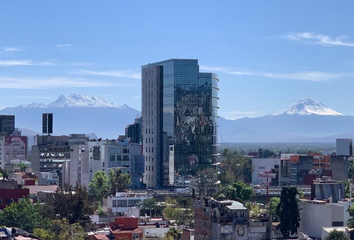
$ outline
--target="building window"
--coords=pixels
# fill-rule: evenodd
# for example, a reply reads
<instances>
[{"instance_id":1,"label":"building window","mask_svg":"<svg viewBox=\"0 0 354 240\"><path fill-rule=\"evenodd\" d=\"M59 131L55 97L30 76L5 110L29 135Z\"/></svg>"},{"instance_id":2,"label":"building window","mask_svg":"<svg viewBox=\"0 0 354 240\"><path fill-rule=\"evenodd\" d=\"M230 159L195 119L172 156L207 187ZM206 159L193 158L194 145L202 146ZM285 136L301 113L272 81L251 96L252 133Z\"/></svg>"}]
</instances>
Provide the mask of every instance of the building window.
<instances>
[{"instance_id":1,"label":"building window","mask_svg":"<svg viewBox=\"0 0 354 240\"><path fill-rule=\"evenodd\" d=\"M118 200L118 207L127 207L127 200Z\"/></svg>"},{"instance_id":2,"label":"building window","mask_svg":"<svg viewBox=\"0 0 354 240\"><path fill-rule=\"evenodd\" d=\"M115 155L110 155L110 161L115 161L116 157L115 159Z\"/></svg>"},{"instance_id":3,"label":"building window","mask_svg":"<svg viewBox=\"0 0 354 240\"><path fill-rule=\"evenodd\" d=\"M115 148L111 148L109 149L110 153L111 154L115 154L116 150L115 152Z\"/></svg>"}]
</instances>

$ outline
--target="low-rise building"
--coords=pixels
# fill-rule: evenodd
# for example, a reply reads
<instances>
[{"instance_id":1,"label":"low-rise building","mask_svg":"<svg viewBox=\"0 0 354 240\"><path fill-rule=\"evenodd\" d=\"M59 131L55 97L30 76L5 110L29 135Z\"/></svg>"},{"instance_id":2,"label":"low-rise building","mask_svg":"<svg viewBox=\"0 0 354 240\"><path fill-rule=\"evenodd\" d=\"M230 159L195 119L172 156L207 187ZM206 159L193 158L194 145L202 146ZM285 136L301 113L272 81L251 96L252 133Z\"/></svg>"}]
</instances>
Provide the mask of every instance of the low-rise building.
<instances>
[{"instance_id":1,"label":"low-rise building","mask_svg":"<svg viewBox=\"0 0 354 240\"><path fill-rule=\"evenodd\" d=\"M279 158L253 158L252 161L252 165L253 169L252 174L252 184L257 185L265 184L268 180L264 177L261 177L260 174L266 171L269 171L276 174L276 178L268 179L270 183L271 186L279 186L280 184L280 169L281 159Z\"/></svg>"},{"instance_id":2,"label":"low-rise building","mask_svg":"<svg viewBox=\"0 0 354 240\"><path fill-rule=\"evenodd\" d=\"M194 229L183 229L182 231L181 240L194 240Z\"/></svg>"},{"instance_id":3,"label":"low-rise building","mask_svg":"<svg viewBox=\"0 0 354 240\"><path fill-rule=\"evenodd\" d=\"M307 200L301 199L299 203L300 213L300 226L299 231L306 233L312 238L322 238L323 227L327 228L338 227L345 227L350 216L347 210L352 204L351 202L340 201L336 203L331 203L325 200Z\"/></svg>"},{"instance_id":4,"label":"low-rise building","mask_svg":"<svg viewBox=\"0 0 354 240\"><path fill-rule=\"evenodd\" d=\"M132 192L128 193L123 192L119 192L114 196L108 196L107 198L107 202L106 204L108 212L116 216L124 216L126 215L124 214L129 212L134 213L134 208L138 210L137 206L146 199L151 198L153 197L151 196L150 196L145 193L136 193Z\"/></svg>"},{"instance_id":5,"label":"low-rise building","mask_svg":"<svg viewBox=\"0 0 354 240\"><path fill-rule=\"evenodd\" d=\"M138 225L140 226L138 227L142 230L143 234L143 239L149 240L162 239L163 239L165 235L170 229L171 228L167 225L161 224L158 222L155 224Z\"/></svg>"},{"instance_id":6,"label":"low-rise building","mask_svg":"<svg viewBox=\"0 0 354 240\"><path fill-rule=\"evenodd\" d=\"M271 239L272 232L271 231L271 223L268 218L250 219L248 210L242 203L231 200L218 201L211 198L207 198L199 201L195 201L194 240L212 240L216 239L221 240L231 239L252 240L264 240Z\"/></svg>"},{"instance_id":7,"label":"low-rise building","mask_svg":"<svg viewBox=\"0 0 354 240\"><path fill-rule=\"evenodd\" d=\"M142 230L138 227L138 218L124 217L116 217L114 221L109 224L110 229L110 233L113 235L115 240L128 239L135 240L139 240L143 239L143 234Z\"/></svg>"},{"instance_id":8,"label":"low-rise building","mask_svg":"<svg viewBox=\"0 0 354 240\"><path fill-rule=\"evenodd\" d=\"M14 202L18 202L22 199L29 197L30 193L29 189L22 188L22 185L18 185L17 182L13 181L0 181L0 210L3 209L9 205Z\"/></svg>"}]
</instances>

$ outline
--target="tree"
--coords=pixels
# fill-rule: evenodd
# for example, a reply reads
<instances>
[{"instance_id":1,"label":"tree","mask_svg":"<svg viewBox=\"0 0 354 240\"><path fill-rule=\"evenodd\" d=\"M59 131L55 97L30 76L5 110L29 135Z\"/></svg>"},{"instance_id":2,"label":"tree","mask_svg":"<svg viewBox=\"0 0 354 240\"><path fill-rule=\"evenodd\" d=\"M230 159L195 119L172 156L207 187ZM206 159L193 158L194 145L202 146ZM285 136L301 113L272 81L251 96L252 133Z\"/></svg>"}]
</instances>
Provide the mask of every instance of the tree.
<instances>
[{"instance_id":1,"label":"tree","mask_svg":"<svg viewBox=\"0 0 354 240\"><path fill-rule=\"evenodd\" d=\"M45 240L65 240L69 239L80 240L84 240L86 235L85 232L82 227L79 223L69 224L69 222L65 217L64 219L58 220L53 220L50 225L49 229L40 229L38 228L34 229L34 233L33 233L35 236Z\"/></svg>"},{"instance_id":2,"label":"tree","mask_svg":"<svg viewBox=\"0 0 354 240\"><path fill-rule=\"evenodd\" d=\"M278 230L279 228L281 232L284 237L289 237L291 233L292 234L296 234L299 227L300 215L297 196L298 192L296 187L283 187L281 193L280 202L277 207L276 209L276 213L279 217L280 221L280 223L277 228Z\"/></svg>"},{"instance_id":3,"label":"tree","mask_svg":"<svg viewBox=\"0 0 354 240\"><path fill-rule=\"evenodd\" d=\"M180 204L176 198L167 197L165 201L166 206L163 211L165 218L176 221L177 225L184 225L191 226L192 222L194 218L194 212L192 208L191 203L187 205L183 206Z\"/></svg>"},{"instance_id":4,"label":"tree","mask_svg":"<svg viewBox=\"0 0 354 240\"><path fill-rule=\"evenodd\" d=\"M176 231L178 230L174 228L170 228L168 232L166 232L164 239L165 240L178 240L180 239L180 235L178 231Z\"/></svg>"},{"instance_id":5,"label":"tree","mask_svg":"<svg viewBox=\"0 0 354 240\"><path fill-rule=\"evenodd\" d=\"M95 171L93 178L89 184L89 191L92 195L98 201L102 204L103 198L107 196L108 190L108 178L104 171L97 171L96 173Z\"/></svg>"},{"instance_id":6,"label":"tree","mask_svg":"<svg viewBox=\"0 0 354 240\"><path fill-rule=\"evenodd\" d=\"M3 180L3 181L8 180L9 176L6 170L0 168L0 175L2 176Z\"/></svg>"},{"instance_id":7,"label":"tree","mask_svg":"<svg viewBox=\"0 0 354 240\"><path fill-rule=\"evenodd\" d=\"M162 207L158 206L157 204L157 200L154 198L148 198L141 202L140 204L140 208L146 212L147 210L150 216L152 216L152 213L155 212L155 214L161 211Z\"/></svg>"},{"instance_id":8,"label":"tree","mask_svg":"<svg viewBox=\"0 0 354 240\"><path fill-rule=\"evenodd\" d=\"M223 192L226 197L232 200L243 202L243 203L251 199L251 198L253 194L253 188L247 185L243 182L239 181L240 182L236 182L231 185L227 186L223 188Z\"/></svg>"},{"instance_id":9,"label":"tree","mask_svg":"<svg viewBox=\"0 0 354 240\"><path fill-rule=\"evenodd\" d=\"M20 163L16 166L20 167L20 171L22 172L26 172L25 171L28 167L28 165L24 163Z\"/></svg>"},{"instance_id":10,"label":"tree","mask_svg":"<svg viewBox=\"0 0 354 240\"><path fill-rule=\"evenodd\" d=\"M349 211L349 216L352 218L348 219L347 224L348 228L349 228L353 229L354 227L354 205L351 205L347 210L348 213ZM354 230L351 230L350 233L350 239L354 239Z\"/></svg>"},{"instance_id":11,"label":"tree","mask_svg":"<svg viewBox=\"0 0 354 240\"><path fill-rule=\"evenodd\" d=\"M32 204L28 198L27 198L17 203L13 203L5 208L0 214L0 225L2 225L21 228L27 231L32 232L34 228L45 227L49 225L49 221L41 211L41 205L37 203L38 204Z\"/></svg>"},{"instance_id":12,"label":"tree","mask_svg":"<svg viewBox=\"0 0 354 240\"><path fill-rule=\"evenodd\" d=\"M52 240L54 239L54 235L52 231L40 228L35 228L33 232L33 235L41 239L46 240Z\"/></svg>"},{"instance_id":13,"label":"tree","mask_svg":"<svg viewBox=\"0 0 354 240\"><path fill-rule=\"evenodd\" d=\"M278 205L280 202L280 198L278 197L274 197L270 198L270 200L268 204L268 213L272 216L272 220L277 222L279 221L279 217L276 212L276 209Z\"/></svg>"},{"instance_id":14,"label":"tree","mask_svg":"<svg viewBox=\"0 0 354 240\"><path fill-rule=\"evenodd\" d=\"M199 197L208 196L212 196L218 189L218 185L217 174L215 170L211 168L207 168L202 170L197 173L197 178L195 182L195 186L198 190L199 194Z\"/></svg>"},{"instance_id":15,"label":"tree","mask_svg":"<svg viewBox=\"0 0 354 240\"><path fill-rule=\"evenodd\" d=\"M345 235L342 231L332 230L334 231L332 231L326 236L325 240L349 240L351 239L346 236Z\"/></svg>"},{"instance_id":16,"label":"tree","mask_svg":"<svg viewBox=\"0 0 354 240\"><path fill-rule=\"evenodd\" d=\"M353 179L354 166L352 161L349 161L348 173L348 177L349 181L351 179Z\"/></svg>"},{"instance_id":17,"label":"tree","mask_svg":"<svg viewBox=\"0 0 354 240\"><path fill-rule=\"evenodd\" d=\"M121 169L117 168L115 171L111 169L109 172L108 177L108 182L109 194L111 195L115 195L116 192L120 192L122 191L131 185L131 178L130 174L126 173L123 173Z\"/></svg>"},{"instance_id":18,"label":"tree","mask_svg":"<svg viewBox=\"0 0 354 240\"><path fill-rule=\"evenodd\" d=\"M47 204L47 210L52 219L61 219L66 218L70 224L79 223L84 227L88 227L91 222L89 216L93 214L94 210L94 206L93 201L89 198L87 189L83 186L77 184L74 188L68 185L58 188L54 194L53 193Z\"/></svg>"},{"instance_id":19,"label":"tree","mask_svg":"<svg viewBox=\"0 0 354 240\"><path fill-rule=\"evenodd\" d=\"M249 182L251 181L252 171L253 171L251 158L246 157L246 158L236 152L232 152L231 150L227 148L223 150L222 155L223 160L222 163L222 170L220 176L220 180L223 185L230 184L236 181L240 181Z\"/></svg>"}]
</instances>

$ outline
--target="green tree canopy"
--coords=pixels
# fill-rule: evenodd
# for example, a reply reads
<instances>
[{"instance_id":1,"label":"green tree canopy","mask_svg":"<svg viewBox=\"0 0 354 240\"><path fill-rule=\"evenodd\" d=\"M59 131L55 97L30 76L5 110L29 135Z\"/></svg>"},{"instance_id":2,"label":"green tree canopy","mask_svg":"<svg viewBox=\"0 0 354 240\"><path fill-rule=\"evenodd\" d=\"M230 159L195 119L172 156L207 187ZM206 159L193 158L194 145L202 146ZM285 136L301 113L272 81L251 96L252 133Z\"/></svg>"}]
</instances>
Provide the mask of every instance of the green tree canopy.
<instances>
[{"instance_id":1,"label":"green tree canopy","mask_svg":"<svg viewBox=\"0 0 354 240\"><path fill-rule=\"evenodd\" d=\"M194 218L194 212L191 201L179 201L175 198L167 197L165 200L166 207L164 208L163 213L165 217L166 218L170 220L175 220L178 226L179 225L184 225L191 226ZM181 203L183 203L186 205L181 205Z\"/></svg>"},{"instance_id":2,"label":"green tree canopy","mask_svg":"<svg viewBox=\"0 0 354 240\"><path fill-rule=\"evenodd\" d=\"M216 193L219 187L218 184L217 174L216 170L215 170L211 168L207 168L202 170L197 173L197 178L195 182L195 186L198 190L199 194L199 197L206 196L213 196L214 193Z\"/></svg>"},{"instance_id":3,"label":"green tree canopy","mask_svg":"<svg viewBox=\"0 0 354 240\"><path fill-rule=\"evenodd\" d=\"M120 192L127 188L131 185L131 178L130 174L126 173L123 173L121 169L117 168L115 171L111 169L109 172L108 177L108 181L109 195L115 195L116 192Z\"/></svg>"},{"instance_id":4,"label":"green tree canopy","mask_svg":"<svg viewBox=\"0 0 354 240\"><path fill-rule=\"evenodd\" d=\"M348 219L347 226L350 228L354 228L354 205L351 205L347 210L348 213L349 211L349 216L352 218Z\"/></svg>"},{"instance_id":5,"label":"green tree canopy","mask_svg":"<svg viewBox=\"0 0 354 240\"><path fill-rule=\"evenodd\" d=\"M243 182L239 181L240 182L236 182L231 185L225 187L224 186L222 191L225 196L230 199L233 200L239 201L244 203L245 202L251 199L251 198L253 194L253 188L247 185Z\"/></svg>"},{"instance_id":6,"label":"green tree canopy","mask_svg":"<svg viewBox=\"0 0 354 240\"><path fill-rule=\"evenodd\" d=\"M3 178L3 181L8 180L9 176L6 170L0 168L0 174Z\"/></svg>"},{"instance_id":7,"label":"green tree canopy","mask_svg":"<svg viewBox=\"0 0 354 240\"><path fill-rule=\"evenodd\" d=\"M278 205L280 202L280 198L278 197L273 197L271 198L270 199L270 200L268 204L268 213L273 216L272 217L273 221L274 221L278 222L279 220L279 216L277 214L276 209Z\"/></svg>"},{"instance_id":8,"label":"green tree canopy","mask_svg":"<svg viewBox=\"0 0 354 240\"><path fill-rule=\"evenodd\" d=\"M279 217L280 221L280 223L277 228L280 229L281 232L284 237L289 237L291 233L292 234L296 234L298 229L300 225L299 223L300 221L300 215L297 196L298 192L296 187L283 187L281 193L280 202L277 207L276 209L276 213Z\"/></svg>"},{"instance_id":9,"label":"green tree canopy","mask_svg":"<svg viewBox=\"0 0 354 240\"><path fill-rule=\"evenodd\" d=\"M68 185L58 188L46 204L48 213L51 217L51 219L61 219L66 218L70 224L79 223L84 227L90 226L91 221L89 216L93 214L94 210L94 206L93 201L89 198L87 189L83 186L77 184L74 188Z\"/></svg>"},{"instance_id":10,"label":"green tree canopy","mask_svg":"<svg viewBox=\"0 0 354 240\"><path fill-rule=\"evenodd\" d=\"M28 167L28 165L24 163L20 163L16 166L20 167L20 171L22 172L26 172L25 171Z\"/></svg>"},{"instance_id":11,"label":"green tree canopy","mask_svg":"<svg viewBox=\"0 0 354 240\"><path fill-rule=\"evenodd\" d=\"M178 231L176 230L178 229L173 228L169 228L171 229L167 232L166 233L164 239L165 240L178 240L180 239L180 235Z\"/></svg>"},{"instance_id":12,"label":"green tree canopy","mask_svg":"<svg viewBox=\"0 0 354 240\"><path fill-rule=\"evenodd\" d=\"M145 210L142 212L148 213L151 217L154 214L161 212L162 208L162 206L158 206L157 204L157 200L154 198L148 198L139 203L141 210Z\"/></svg>"},{"instance_id":13,"label":"green tree canopy","mask_svg":"<svg viewBox=\"0 0 354 240\"><path fill-rule=\"evenodd\" d=\"M64 218L60 220L53 220L50 225L49 229L42 229L38 228L34 229L34 233L33 233L35 236L45 240L66 240L70 239L79 240L84 240L86 235L84 230L80 224L79 223L69 224L69 221L65 218Z\"/></svg>"},{"instance_id":14,"label":"green tree canopy","mask_svg":"<svg viewBox=\"0 0 354 240\"><path fill-rule=\"evenodd\" d=\"M41 205L37 204L32 204L30 200L26 198L18 203L13 203L5 208L0 214L0 225L2 225L21 228L29 232L32 232L34 228L47 227L49 223L49 220L42 213L41 209Z\"/></svg>"},{"instance_id":15,"label":"green tree canopy","mask_svg":"<svg viewBox=\"0 0 354 240\"><path fill-rule=\"evenodd\" d=\"M101 203L102 203L104 197L106 197L108 192L108 178L104 171L97 171L96 173L95 171L93 178L89 184L89 191L92 196L94 196L95 199Z\"/></svg>"},{"instance_id":16,"label":"green tree canopy","mask_svg":"<svg viewBox=\"0 0 354 240\"><path fill-rule=\"evenodd\" d=\"M227 148L223 150L222 155L223 160L222 161L223 167L219 178L220 178L221 183L224 185L230 184L236 181L240 181L249 182L251 181L252 171L253 171L251 158L245 157L244 157L236 152L231 151L231 150Z\"/></svg>"},{"instance_id":17,"label":"green tree canopy","mask_svg":"<svg viewBox=\"0 0 354 240\"><path fill-rule=\"evenodd\" d=\"M351 239L346 236L345 235L342 231L338 231L334 230L330 232L325 239L326 240L349 240Z\"/></svg>"}]
</instances>

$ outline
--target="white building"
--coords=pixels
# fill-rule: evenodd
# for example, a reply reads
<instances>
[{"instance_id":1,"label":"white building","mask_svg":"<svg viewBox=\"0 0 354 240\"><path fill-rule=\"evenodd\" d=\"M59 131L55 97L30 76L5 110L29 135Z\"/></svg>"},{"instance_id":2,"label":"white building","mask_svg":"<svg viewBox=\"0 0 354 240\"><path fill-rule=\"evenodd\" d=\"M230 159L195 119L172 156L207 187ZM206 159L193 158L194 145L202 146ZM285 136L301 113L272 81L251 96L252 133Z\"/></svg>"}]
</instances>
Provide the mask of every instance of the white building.
<instances>
[{"instance_id":1,"label":"white building","mask_svg":"<svg viewBox=\"0 0 354 240\"><path fill-rule=\"evenodd\" d=\"M141 153L140 145L129 143L129 139L124 139L119 141L113 140L108 140L97 142L89 142L85 145L72 145L70 148L70 161L63 165L63 183L67 183L74 186L77 183L87 186L92 179L95 172L100 171L105 171L108 175L109 169L120 168L123 172L132 174L132 183L133 187L138 187L140 183L140 179L144 171L144 159Z\"/></svg>"},{"instance_id":2,"label":"white building","mask_svg":"<svg viewBox=\"0 0 354 240\"><path fill-rule=\"evenodd\" d=\"M142 194L133 193L118 192L115 196L111 196L107 197L107 201L106 204L108 212L112 213L114 215L119 216L123 216L130 213L134 212L134 209L136 209L139 203L143 202L146 199L152 198L152 196L150 196L144 193Z\"/></svg>"},{"instance_id":3,"label":"white building","mask_svg":"<svg viewBox=\"0 0 354 240\"><path fill-rule=\"evenodd\" d=\"M274 170L279 172L281 160L278 158L253 158L252 161L253 170L252 173L252 184L259 185L263 184L267 182L267 179L264 177L260 177L259 174L263 173L266 171L270 171ZM278 181L276 181L279 186L280 180L280 173L276 176L278 177ZM271 182L271 178L268 178L268 181Z\"/></svg>"},{"instance_id":4,"label":"white building","mask_svg":"<svg viewBox=\"0 0 354 240\"><path fill-rule=\"evenodd\" d=\"M299 203L300 213L300 226L299 231L307 234L311 237L322 238L322 228L340 227L347 226L347 222L350 217L347 210L352 203L348 202L339 201L338 203L327 203L323 200L305 200L301 199Z\"/></svg>"}]
</instances>

